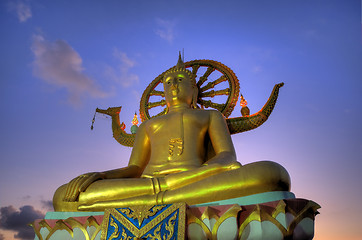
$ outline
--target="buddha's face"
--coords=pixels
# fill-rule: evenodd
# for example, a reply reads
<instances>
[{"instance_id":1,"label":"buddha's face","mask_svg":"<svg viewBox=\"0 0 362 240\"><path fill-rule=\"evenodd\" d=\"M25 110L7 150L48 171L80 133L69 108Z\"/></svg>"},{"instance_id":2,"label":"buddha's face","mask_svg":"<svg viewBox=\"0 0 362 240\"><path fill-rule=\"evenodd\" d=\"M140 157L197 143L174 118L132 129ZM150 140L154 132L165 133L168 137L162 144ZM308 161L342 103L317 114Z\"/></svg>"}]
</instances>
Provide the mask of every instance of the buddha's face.
<instances>
[{"instance_id":1,"label":"buddha's face","mask_svg":"<svg viewBox=\"0 0 362 240\"><path fill-rule=\"evenodd\" d=\"M194 88L192 84L189 76L186 72L180 71L176 72L173 72L166 75L163 82L166 101L168 106L173 105L182 104L186 103L187 105L191 105L193 94L193 90Z\"/></svg>"}]
</instances>

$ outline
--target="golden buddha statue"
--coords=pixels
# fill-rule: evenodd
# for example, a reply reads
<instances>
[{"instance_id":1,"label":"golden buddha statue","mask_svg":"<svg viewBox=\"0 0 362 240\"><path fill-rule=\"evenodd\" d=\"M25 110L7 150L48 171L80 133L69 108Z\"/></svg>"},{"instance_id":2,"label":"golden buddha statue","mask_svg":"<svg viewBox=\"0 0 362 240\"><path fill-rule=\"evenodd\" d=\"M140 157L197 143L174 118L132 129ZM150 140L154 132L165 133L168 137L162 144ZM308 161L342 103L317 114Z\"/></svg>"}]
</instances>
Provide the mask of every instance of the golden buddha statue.
<instances>
[{"instance_id":1,"label":"golden buddha statue","mask_svg":"<svg viewBox=\"0 0 362 240\"><path fill-rule=\"evenodd\" d=\"M231 124L226 122L224 117L218 110L206 110L197 108L197 103L199 88L196 83L194 73L186 69L180 57L177 65L164 73L162 77L165 101L167 105L165 114L143 121L131 143L133 147L128 166L123 168L108 171L82 174L59 188L54 194L53 203L55 211L102 211L106 208L125 207L137 205L166 204L178 202L184 202L191 205L245 196L253 194L274 191L290 191L290 178L286 170L277 163L266 161L252 163L243 166L236 160L236 156L229 130L236 131ZM245 117L241 120L250 122L247 130L254 128L262 124L257 122L264 122L270 113L276 101L275 97L271 101L273 105L270 110L270 104L257 114ZM109 108L102 112L112 116L112 125L115 138L121 132L119 117L120 108Z\"/></svg>"}]
</instances>

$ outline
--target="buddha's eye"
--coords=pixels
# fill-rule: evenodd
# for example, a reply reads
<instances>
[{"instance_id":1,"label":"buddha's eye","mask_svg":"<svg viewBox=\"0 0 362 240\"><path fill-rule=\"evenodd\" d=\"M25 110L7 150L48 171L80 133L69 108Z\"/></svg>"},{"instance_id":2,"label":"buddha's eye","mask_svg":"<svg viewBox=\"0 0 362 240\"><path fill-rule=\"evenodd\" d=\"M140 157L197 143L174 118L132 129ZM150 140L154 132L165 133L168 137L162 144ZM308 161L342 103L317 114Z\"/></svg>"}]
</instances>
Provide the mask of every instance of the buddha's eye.
<instances>
[{"instance_id":1,"label":"buddha's eye","mask_svg":"<svg viewBox=\"0 0 362 240\"><path fill-rule=\"evenodd\" d=\"M167 84L170 84L171 82L172 81L167 81Z\"/></svg>"},{"instance_id":2,"label":"buddha's eye","mask_svg":"<svg viewBox=\"0 0 362 240\"><path fill-rule=\"evenodd\" d=\"M184 79L181 78L179 78L178 81L180 82Z\"/></svg>"}]
</instances>

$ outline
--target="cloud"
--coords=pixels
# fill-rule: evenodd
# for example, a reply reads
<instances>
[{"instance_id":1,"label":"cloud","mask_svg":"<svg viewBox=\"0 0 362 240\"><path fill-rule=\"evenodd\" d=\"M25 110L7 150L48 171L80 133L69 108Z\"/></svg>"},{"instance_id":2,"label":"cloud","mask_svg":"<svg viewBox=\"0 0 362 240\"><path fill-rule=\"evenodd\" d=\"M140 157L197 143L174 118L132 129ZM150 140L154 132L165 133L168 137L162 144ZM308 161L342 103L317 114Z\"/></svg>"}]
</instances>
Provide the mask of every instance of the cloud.
<instances>
[{"instance_id":1,"label":"cloud","mask_svg":"<svg viewBox=\"0 0 362 240\"><path fill-rule=\"evenodd\" d=\"M30 18L32 17L32 12L30 6L27 2L23 1L13 1L8 3L8 10L15 13L17 16L20 22L25 22Z\"/></svg>"},{"instance_id":2,"label":"cloud","mask_svg":"<svg viewBox=\"0 0 362 240\"><path fill-rule=\"evenodd\" d=\"M54 211L53 207L53 203L52 200L41 200L41 202L42 208L43 208L48 211Z\"/></svg>"},{"instance_id":3,"label":"cloud","mask_svg":"<svg viewBox=\"0 0 362 240\"><path fill-rule=\"evenodd\" d=\"M0 228L6 230L11 230L16 232L14 236L15 238L24 239L22 240L29 239L34 239L35 235L33 230L28 224L32 222L36 219L40 219L44 218L44 214L39 211L34 209L33 206L27 205L22 207L18 210L14 208L11 204L10 206L0 208Z\"/></svg>"},{"instance_id":4,"label":"cloud","mask_svg":"<svg viewBox=\"0 0 362 240\"><path fill-rule=\"evenodd\" d=\"M140 81L138 75L129 72L131 68L135 66L136 62L130 59L127 55L127 54L117 49L114 49L113 54L113 55L119 62L117 69L113 68L114 67L108 66L106 68L106 73L107 77L108 77L119 83L124 87L129 87L134 84L136 84Z\"/></svg>"},{"instance_id":5,"label":"cloud","mask_svg":"<svg viewBox=\"0 0 362 240\"><path fill-rule=\"evenodd\" d=\"M30 195L27 195L21 198L26 201L32 198L31 197Z\"/></svg>"},{"instance_id":6,"label":"cloud","mask_svg":"<svg viewBox=\"0 0 362 240\"><path fill-rule=\"evenodd\" d=\"M46 41L43 36L38 34L33 36L32 52L34 53L35 59L33 63L33 70L35 75L50 84L60 88L65 88L69 95L69 102L75 104L79 104L83 95L88 95L94 98L100 98L108 96L108 93L101 90L99 86L97 86L94 80L89 77L83 72L82 59L78 53L66 42L62 40L57 40L53 42Z\"/></svg>"},{"instance_id":7,"label":"cloud","mask_svg":"<svg viewBox=\"0 0 362 240\"><path fill-rule=\"evenodd\" d=\"M158 29L156 30L156 34L162 38L170 43L172 43L174 38L174 30L175 24L173 21L165 20L158 18L157 17L156 22L158 26Z\"/></svg>"}]
</instances>

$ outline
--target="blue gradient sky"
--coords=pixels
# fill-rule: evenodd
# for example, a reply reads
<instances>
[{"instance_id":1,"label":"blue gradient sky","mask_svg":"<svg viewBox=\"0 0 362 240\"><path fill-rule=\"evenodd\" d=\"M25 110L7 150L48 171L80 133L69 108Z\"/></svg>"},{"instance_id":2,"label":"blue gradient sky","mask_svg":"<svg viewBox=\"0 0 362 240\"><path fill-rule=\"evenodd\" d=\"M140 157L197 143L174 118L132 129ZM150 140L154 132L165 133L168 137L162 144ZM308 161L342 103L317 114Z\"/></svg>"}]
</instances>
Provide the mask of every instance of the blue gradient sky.
<instances>
[{"instance_id":1,"label":"blue gradient sky","mask_svg":"<svg viewBox=\"0 0 362 240\"><path fill-rule=\"evenodd\" d=\"M107 170L127 165L131 149L122 146L112 139L111 121L100 116L96 119L94 131L90 131L90 124L96 107L104 108L122 105L121 119L130 127L134 111L138 112L140 96L148 84L161 73L176 63L178 51L185 48L185 60L210 59L222 62L233 70L239 78L242 94L247 99L252 113L262 108L275 83L284 82L276 108L267 122L256 130L232 136L239 160L242 164L266 159L278 162L288 170L292 178L292 191L299 197L313 200L322 206L316 220L316 240L361 239L360 216L361 211L362 131L361 123L362 113L362 83L361 4L360 0L342 1L327 0L267 1L69 1L20 0L0 2L0 107L1 111L0 126L0 207L31 205L45 212L42 202L50 200L57 187L84 172ZM241 110L238 105L231 116L238 116Z\"/></svg>"}]
</instances>

